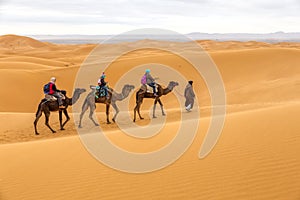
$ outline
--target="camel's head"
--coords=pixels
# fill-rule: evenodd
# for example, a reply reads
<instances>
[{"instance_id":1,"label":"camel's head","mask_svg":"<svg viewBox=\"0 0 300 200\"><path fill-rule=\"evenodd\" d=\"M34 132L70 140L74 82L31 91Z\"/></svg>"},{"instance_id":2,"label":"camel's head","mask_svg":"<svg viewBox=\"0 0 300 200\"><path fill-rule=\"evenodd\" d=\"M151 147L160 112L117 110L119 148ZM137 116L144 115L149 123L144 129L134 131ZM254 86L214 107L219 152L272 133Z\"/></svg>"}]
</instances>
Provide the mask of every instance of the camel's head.
<instances>
[{"instance_id":1,"label":"camel's head","mask_svg":"<svg viewBox=\"0 0 300 200\"><path fill-rule=\"evenodd\" d=\"M87 91L85 90L87 89L81 88L75 88L74 94L73 95L72 100L69 105L72 105L76 103L80 97L81 94Z\"/></svg>"},{"instance_id":2,"label":"camel's head","mask_svg":"<svg viewBox=\"0 0 300 200\"><path fill-rule=\"evenodd\" d=\"M123 86L122 93L124 94L125 93L129 93L136 87L133 85L127 84Z\"/></svg>"},{"instance_id":3,"label":"camel's head","mask_svg":"<svg viewBox=\"0 0 300 200\"><path fill-rule=\"evenodd\" d=\"M124 87L128 89L130 91L134 89L136 87L134 85L126 84Z\"/></svg>"},{"instance_id":4,"label":"camel's head","mask_svg":"<svg viewBox=\"0 0 300 200\"><path fill-rule=\"evenodd\" d=\"M174 81L170 81L168 87L169 88L173 89L174 87L179 85L179 83Z\"/></svg>"},{"instance_id":5,"label":"camel's head","mask_svg":"<svg viewBox=\"0 0 300 200\"><path fill-rule=\"evenodd\" d=\"M76 88L74 93L82 94L82 93L86 92L86 89L82 88Z\"/></svg>"}]
</instances>

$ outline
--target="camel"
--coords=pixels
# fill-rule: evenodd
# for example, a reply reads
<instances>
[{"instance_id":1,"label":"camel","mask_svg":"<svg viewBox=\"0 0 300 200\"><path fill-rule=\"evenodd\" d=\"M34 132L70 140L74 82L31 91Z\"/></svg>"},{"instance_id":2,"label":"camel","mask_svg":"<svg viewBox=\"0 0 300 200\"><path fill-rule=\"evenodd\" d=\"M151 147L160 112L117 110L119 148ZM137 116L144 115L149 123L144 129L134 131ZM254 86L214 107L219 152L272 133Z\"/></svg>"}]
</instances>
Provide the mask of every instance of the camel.
<instances>
[{"instance_id":1,"label":"camel","mask_svg":"<svg viewBox=\"0 0 300 200\"><path fill-rule=\"evenodd\" d=\"M109 92L109 98L103 97L96 98L95 95L95 86L89 86L92 90L88 95L85 100L82 107L82 111L80 115L80 118L78 127L82 129L82 119L85 112L90 108L90 112L89 117L91 120L95 125L95 126L99 126L99 125L93 118L93 114L96 108L96 103L99 103L106 104L106 110L107 124L110 124L109 117L109 111L110 103L116 112L112 119L114 123L119 112L119 110L116 104L116 101L121 101L128 97L130 92L134 89L134 85L125 84L122 89L122 93L116 93L115 91Z\"/></svg>"},{"instance_id":2,"label":"camel","mask_svg":"<svg viewBox=\"0 0 300 200\"><path fill-rule=\"evenodd\" d=\"M76 88L74 92L73 97L69 98L66 96L64 101L66 106L62 109L60 109L57 101L49 100L45 98L41 100L41 101L38 106L38 109L36 113L36 118L34 122L35 134L38 135L39 135L38 131L37 130L37 124L39 120L39 119L42 115L43 112L45 116L45 125L53 132L51 133L56 133L56 131L51 128L49 124L49 120L50 112L59 111L60 130L65 130L64 128L65 124L70 120L67 109L69 105L70 106L71 106L77 102L81 94L85 92L87 90L85 89ZM62 121L62 114L63 112L66 117L66 120L63 124Z\"/></svg>"},{"instance_id":3,"label":"camel","mask_svg":"<svg viewBox=\"0 0 300 200\"><path fill-rule=\"evenodd\" d=\"M153 118L156 118L155 111L157 102L160 104L163 117L165 114L165 113L163 109L163 105L160 99L161 96L169 94L173 89L174 87L179 85L178 82L170 81L167 87L163 89L161 85L157 84L157 96L154 96L154 94L149 92L147 92L147 87L146 85L142 85L141 89L136 93L136 105L134 109L134 117L133 122L137 121L136 120L136 112L138 113L140 120L145 119L141 116L140 111L140 107L142 103L144 98L150 98L155 99L154 101L153 114Z\"/></svg>"}]
</instances>

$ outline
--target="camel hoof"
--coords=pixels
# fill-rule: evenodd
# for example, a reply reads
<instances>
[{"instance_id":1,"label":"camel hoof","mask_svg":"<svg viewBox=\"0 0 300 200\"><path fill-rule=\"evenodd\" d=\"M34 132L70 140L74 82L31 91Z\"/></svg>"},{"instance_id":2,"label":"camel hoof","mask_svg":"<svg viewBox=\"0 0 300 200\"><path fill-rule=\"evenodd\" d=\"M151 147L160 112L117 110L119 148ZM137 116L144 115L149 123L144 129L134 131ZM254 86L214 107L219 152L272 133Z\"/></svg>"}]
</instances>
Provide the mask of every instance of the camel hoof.
<instances>
[{"instance_id":1,"label":"camel hoof","mask_svg":"<svg viewBox=\"0 0 300 200\"><path fill-rule=\"evenodd\" d=\"M99 126L99 124L95 124L95 126Z\"/></svg>"},{"instance_id":2,"label":"camel hoof","mask_svg":"<svg viewBox=\"0 0 300 200\"><path fill-rule=\"evenodd\" d=\"M81 124L80 126L79 124L78 128L82 128Z\"/></svg>"},{"instance_id":3,"label":"camel hoof","mask_svg":"<svg viewBox=\"0 0 300 200\"><path fill-rule=\"evenodd\" d=\"M53 134L57 133L55 132L57 131L52 131Z\"/></svg>"},{"instance_id":4,"label":"camel hoof","mask_svg":"<svg viewBox=\"0 0 300 200\"><path fill-rule=\"evenodd\" d=\"M166 114L164 113L161 114L164 116L166 116Z\"/></svg>"},{"instance_id":5,"label":"camel hoof","mask_svg":"<svg viewBox=\"0 0 300 200\"><path fill-rule=\"evenodd\" d=\"M111 124L111 122L107 122L107 124Z\"/></svg>"},{"instance_id":6,"label":"camel hoof","mask_svg":"<svg viewBox=\"0 0 300 200\"><path fill-rule=\"evenodd\" d=\"M153 116L153 118L158 118L155 116Z\"/></svg>"},{"instance_id":7,"label":"camel hoof","mask_svg":"<svg viewBox=\"0 0 300 200\"><path fill-rule=\"evenodd\" d=\"M142 118L139 119L144 120L143 116Z\"/></svg>"},{"instance_id":8,"label":"camel hoof","mask_svg":"<svg viewBox=\"0 0 300 200\"><path fill-rule=\"evenodd\" d=\"M115 123L115 119L113 117L112 121Z\"/></svg>"},{"instance_id":9,"label":"camel hoof","mask_svg":"<svg viewBox=\"0 0 300 200\"><path fill-rule=\"evenodd\" d=\"M66 130L63 128L59 129L62 130Z\"/></svg>"},{"instance_id":10,"label":"camel hoof","mask_svg":"<svg viewBox=\"0 0 300 200\"><path fill-rule=\"evenodd\" d=\"M35 133L35 135L41 135L39 133Z\"/></svg>"}]
</instances>

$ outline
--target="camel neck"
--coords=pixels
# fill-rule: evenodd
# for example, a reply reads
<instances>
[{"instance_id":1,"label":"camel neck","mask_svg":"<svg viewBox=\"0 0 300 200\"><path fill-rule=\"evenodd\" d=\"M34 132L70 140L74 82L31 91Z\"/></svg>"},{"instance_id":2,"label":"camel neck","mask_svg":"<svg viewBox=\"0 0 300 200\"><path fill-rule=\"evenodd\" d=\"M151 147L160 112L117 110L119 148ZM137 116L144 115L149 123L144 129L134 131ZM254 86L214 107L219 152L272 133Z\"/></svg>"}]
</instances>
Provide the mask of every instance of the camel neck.
<instances>
[{"instance_id":1,"label":"camel neck","mask_svg":"<svg viewBox=\"0 0 300 200\"><path fill-rule=\"evenodd\" d=\"M116 95L117 100L121 101L122 100L128 97L128 96L130 92L128 89L124 88L123 88L121 93L115 93Z\"/></svg>"},{"instance_id":2,"label":"camel neck","mask_svg":"<svg viewBox=\"0 0 300 200\"><path fill-rule=\"evenodd\" d=\"M78 92L75 91L72 97L67 99L69 99L69 100L68 104L71 105L76 103L79 98L79 96L80 96Z\"/></svg>"},{"instance_id":3,"label":"camel neck","mask_svg":"<svg viewBox=\"0 0 300 200\"><path fill-rule=\"evenodd\" d=\"M122 94L123 98L127 98L129 96L130 90L128 89L124 89L122 92Z\"/></svg>"},{"instance_id":4,"label":"camel neck","mask_svg":"<svg viewBox=\"0 0 300 200\"><path fill-rule=\"evenodd\" d=\"M173 90L168 87L164 89L163 90L163 95L165 95L171 92Z\"/></svg>"}]
</instances>

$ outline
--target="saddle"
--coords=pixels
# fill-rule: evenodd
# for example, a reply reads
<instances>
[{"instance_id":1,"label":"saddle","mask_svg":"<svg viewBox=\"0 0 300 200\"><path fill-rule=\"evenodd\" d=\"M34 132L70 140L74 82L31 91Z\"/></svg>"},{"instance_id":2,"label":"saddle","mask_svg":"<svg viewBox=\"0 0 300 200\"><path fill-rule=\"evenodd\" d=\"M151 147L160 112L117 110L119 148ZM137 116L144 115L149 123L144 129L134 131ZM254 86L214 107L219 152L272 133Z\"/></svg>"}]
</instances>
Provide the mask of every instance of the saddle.
<instances>
[{"instance_id":1,"label":"saddle","mask_svg":"<svg viewBox=\"0 0 300 200\"><path fill-rule=\"evenodd\" d=\"M45 99L48 101L57 101L58 99L52 95L46 94L45 95Z\"/></svg>"},{"instance_id":2,"label":"saddle","mask_svg":"<svg viewBox=\"0 0 300 200\"><path fill-rule=\"evenodd\" d=\"M145 93L145 92L149 93L153 93L153 91L152 87L151 87L147 84L142 84L140 90L141 93ZM157 90L157 83L155 87L156 87Z\"/></svg>"},{"instance_id":3,"label":"saddle","mask_svg":"<svg viewBox=\"0 0 300 200\"><path fill-rule=\"evenodd\" d=\"M55 96L47 94L45 94L45 98L43 98L47 101L57 101L58 100ZM65 100L65 95L61 93L62 97L62 100Z\"/></svg>"}]
</instances>

